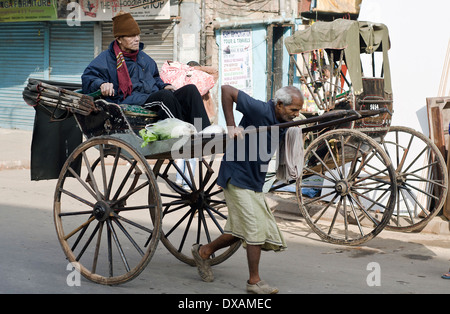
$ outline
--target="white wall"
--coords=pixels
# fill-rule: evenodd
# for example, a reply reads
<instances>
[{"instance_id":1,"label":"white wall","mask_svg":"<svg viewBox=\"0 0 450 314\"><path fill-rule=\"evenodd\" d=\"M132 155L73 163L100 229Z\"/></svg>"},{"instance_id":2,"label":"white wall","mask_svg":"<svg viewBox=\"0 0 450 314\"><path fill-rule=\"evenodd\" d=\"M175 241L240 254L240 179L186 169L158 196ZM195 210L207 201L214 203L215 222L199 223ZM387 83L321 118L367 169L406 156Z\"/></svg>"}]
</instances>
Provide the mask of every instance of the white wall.
<instances>
[{"instance_id":1,"label":"white wall","mask_svg":"<svg viewBox=\"0 0 450 314\"><path fill-rule=\"evenodd\" d=\"M200 56L200 49L201 15L199 1L183 1L180 5L180 11L181 19L177 26L178 33L176 33L177 47L177 56L176 60L182 63L187 63L190 61L195 61L201 63Z\"/></svg>"},{"instance_id":2,"label":"white wall","mask_svg":"<svg viewBox=\"0 0 450 314\"><path fill-rule=\"evenodd\" d=\"M391 69L394 106L394 112L392 125L399 125L411 127L427 135L429 134L426 107L426 97L437 97L448 42L450 38L450 0L431 0L427 1L411 0L363 0L359 20L383 23L389 28L391 47L389 54Z\"/></svg>"}]
</instances>

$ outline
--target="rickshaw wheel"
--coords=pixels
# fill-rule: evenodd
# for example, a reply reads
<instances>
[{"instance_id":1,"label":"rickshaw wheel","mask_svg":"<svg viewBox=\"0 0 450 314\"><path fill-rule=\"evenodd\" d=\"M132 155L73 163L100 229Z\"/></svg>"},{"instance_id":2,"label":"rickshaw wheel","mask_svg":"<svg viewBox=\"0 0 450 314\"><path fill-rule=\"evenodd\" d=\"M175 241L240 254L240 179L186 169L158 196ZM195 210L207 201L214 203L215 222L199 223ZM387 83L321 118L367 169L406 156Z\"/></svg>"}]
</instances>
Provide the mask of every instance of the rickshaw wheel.
<instances>
[{"instance_id":1,"label":"rickshaw wheel","mask_svg":"<svg viewBox=\"0 0 450 314\"><path fill-rule=\"evenodd\" d=\"M163 221L161 241L165 246L177 259L191 266L196 266L191 252L192 244L208 244L221 234L227 218L227 209L222 190L216 184L217 176L214 170L215 154L204 158L169 160L159 160L153 169L157 177L165 183L165 187L160 186L162 203ZM226 249L220 250L211 258L211 265L216 265L228 259L239 247L241 243L237 242ZM182 181L177 183L177 176Z\"/></svg>"},{"instance_id":2,"label":"rickshaw wheel","mask_svg":"<svg viewBox=\"0 0 450 314\"><path fill-rule=\"evenodd\" d=\"M433 218L439 213L445 202L448 190L448 175L445 161L441 153L435 144L428 138L422 134L408 127L392 126L389 130L382 142L383 147L391 159L396 172L397 186L397 198L392 216L386 228L391 230L402 231L414 231L422 229Z\"/></svg>"},{"instance_id":3,"label":"rickshaw wheel","mask_svg":"<svg viewBox=\"0 0 450 314\"><path fill-rule=\"evenodd\" d=\"M124 283L138 276L150 262L158 244L161 231L161 201L158 188L153 172L142 155L124 141L109 136L103 136L90 139L78 146L69 157L62 169L57 183L54 200L54 219L58 238L68 260L84 277L94 282L107 285L114 285Z\"/></svg>"},{"instance_id":4,"label":"rickshaw wheel","mask_svg":"<svg viewBox=\"0 0 450 314\"><path fill-rule=\"evenodd\" d=\"M305 162L302 177L297 180L297 195L300 211L308 224L319 237L326 241L334 244L351 245L358 245L371 239L381 232L388 222L392 213L396 196L396 185L394 169L388 156L377 142L368 136L358 131L350 129L342 129L327 132L313 141L305 151Z\"/></svg>"}]
</instances>

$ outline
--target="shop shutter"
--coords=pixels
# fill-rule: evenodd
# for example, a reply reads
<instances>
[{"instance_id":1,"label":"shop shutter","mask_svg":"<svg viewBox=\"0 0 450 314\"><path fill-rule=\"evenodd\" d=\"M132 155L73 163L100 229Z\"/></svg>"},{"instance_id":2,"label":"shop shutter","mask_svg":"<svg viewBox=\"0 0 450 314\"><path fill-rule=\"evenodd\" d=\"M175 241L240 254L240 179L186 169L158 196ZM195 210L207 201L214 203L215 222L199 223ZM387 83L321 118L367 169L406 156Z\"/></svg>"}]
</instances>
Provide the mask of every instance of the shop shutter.
<instances>
[{"instance_id":1,"label":"shop shutter","mask_svg":"<svg viewBox=\"0 0 450 314\"><path fill-rule=\"evenodd\" d=\"M167 60L173 60L174 56L174 32L173 30L174 26L171 21L164 21L159 20L155 21L137 21L141 30L141 40L145 45L144 50L148 55L154 59L160 69L163 63ZM110 43L115 39L112 32L112 22L103 22L102 29L102 49L104 50L108 48Z\"/></svg>"},{"instance_id":2,"label":"shop shutter","mask_svg":"<svg viewBox=\"0 0 450 314\"><path fill-rule=\"evenodd\" d=\"M69 26L65 22L51 22L50 35L50 80L57 81L75 83L81 83L81 76L84 70L94 57L94 23L83 22L80 26Z\"/></svg>"},{"instance_id":3,"label":"shop shutter","mask_svg":"<svg viewBox=\"0 0 450 314\"><path fill-rule=\"evenodd\" d=\"M29 22L27 23L0 23L0 42L2 42L0 54L0 127L5 128L11 128L32 129L34 118L34 109L23 102L22 94L23 89L29 77L40 79L45 79L45 71L46 67L45 54L45 45L48 44L48 28L47 23Z\"/></svg>"},{"instance_id":4,"label":"shop shutter","mask_svg":"<svg viewBox=\"0 0 450 314\"><path fill-rule=\"evenodd\" d=\"M94 57L94 23L82 23L81 26L69 27L65 21L57 22L0 23L0 40L3 44L0 50L0 127L5 128L15 128L31 130L34 122L35 110L23 101L22 92L29 78L77 83L81 83L81 75L88 64Z\"/></svg>"}]
</instances>

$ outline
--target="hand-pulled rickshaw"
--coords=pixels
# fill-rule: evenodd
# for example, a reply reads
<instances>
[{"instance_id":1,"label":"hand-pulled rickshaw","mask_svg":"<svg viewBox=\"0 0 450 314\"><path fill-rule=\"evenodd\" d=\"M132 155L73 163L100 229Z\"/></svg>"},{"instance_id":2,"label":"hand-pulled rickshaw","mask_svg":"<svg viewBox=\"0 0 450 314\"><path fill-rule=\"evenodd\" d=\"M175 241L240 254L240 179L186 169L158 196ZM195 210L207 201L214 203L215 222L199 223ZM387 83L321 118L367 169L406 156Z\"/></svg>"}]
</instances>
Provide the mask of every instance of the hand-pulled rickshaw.
<instances>
[{"instance_id":1,"label":"hand-pulled rickshaw","mask_svg":"<svg viewBox=\"0 0 450 314\"><path fill-rule=\"evenodd\" d=\"M76 91L78 86L69 86L55 82L30 80L24 91L24 98L28 104L45 109L54 121L58 111L73 115L86 140L73 150L60 170L54 197L54 220L59 241L68 260L77 264L83 276L97 283L112 285L126 282L138 276L150 261L160 240L175 257L191 266L195 265L189 250L192 244L209 242L222 232L227 216L226 204L221 189L216 184L216 163L229 141L226 134L198 134L153 142L144 147L137 131L156 120L156 115L147 109L109 103L95 95L83 95ZM308 66L298 69L322 113L316 116L275 126L283 128L303 126L302 133L310 135L304 153L305 159L302 177L283 185L295 183L300 212L315 232L326 241L339 244L360 244L374 237L385 227L403 230L422 226L440 209L447 192L447 180L444 162L437 148L425 137L410 129L390 127L392 104L388 63L384 63L384 78L364 78L360 69L359 52L370 53L381 50L386 58L389 41L386 27L376 24L340 20L330 23L318 22L306 30L298 32L286 40L286 47L298 66L299 55L307 65L305 54L316 63L319 71ZM323 54L332 71L328 83L320 73L321 61L310 57ZM237 244L220 252L211 259L213 265L223 262L237 250ZM422 152L411 161L407 151L418 141L424 143ZM179 166L176 159L186 159L186 171ZM187 184L180 187L175 178L177 173ZM312 191L314 195L306 197L302 191ZM404 133L407 137L407 142L399 142ZM348 85L345 92L341 81ZM400 213L405 206L408 214ZM272 191L281 185L275 184Z\"/></svg>"},{"instance_id":2,"label":"hand-pulled rickshaw","mask_svg":"<svg viewBox=\"0 0 450 314\"><path fill-rule=\"evenodd\" d=\"M402 231L419 230L438 214L446 199L448 178L444 158L431 140L415 130L407 127L391 126L391 115L393 108L391 80L388 53L390 43L387 26L381 24L338 19L332 22L317 22L307 29L296 33L286 40L286 46L300 74L306 77L305 84L317 107L325 112L347 109L359 111L384 109L389 112L365 119L357 120L339 129L347 128L364 133L377 142L390 160L394 169L393 178L384 170L384 166L372 162L377 159L368 154L367 163L363 157L357 167L352 158L360 154L346 153L361 148L351 139L360 135L345 134L345 129L335 133L322 130L316 134L317 138L310 143L306 150L303 178L315 176L317 180L298 180L297 189L300 209L307 222L322 238L341 244L358 244L371 238L379 232L377 227L370 233L364 232L364 226L383 225L388 229ZM314 198L305 198L299 191L306 188L317 190ZM344 234L334 227L341 213L345 230ZM347 230L350 225L357 226L352 235ZM322 68L332 69L327 74ZM336 208L328 209L335 202Z\"/></svg>"}]
</instances>

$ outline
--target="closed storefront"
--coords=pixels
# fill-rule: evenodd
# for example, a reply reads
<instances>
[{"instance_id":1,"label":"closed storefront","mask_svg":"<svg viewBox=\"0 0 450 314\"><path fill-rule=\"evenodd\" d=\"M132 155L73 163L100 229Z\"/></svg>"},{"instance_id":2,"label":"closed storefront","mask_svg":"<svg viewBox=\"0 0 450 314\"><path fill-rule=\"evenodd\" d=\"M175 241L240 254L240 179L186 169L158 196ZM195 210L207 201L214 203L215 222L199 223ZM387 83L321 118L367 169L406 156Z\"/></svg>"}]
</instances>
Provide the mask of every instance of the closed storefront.
<instances>
[{"instance_id":1,"label":"closed storefront","mask_svg":"<svg viewBox=\"0 0 450 314\"><path fill-rule=\"evenodd\" d=\"M102 22L101 36L94 36L94 22L84 22L79 26L68 26L65 21L45 22L0 23L0 41L4 44L0 50L0 66L2 75L0 77L0 127L9 128L32 129L34 120L34 109L26 104L22 98L22 91L29 78L66 82L81 83L81 75L88 64L95 57L94 53L95 47L94 38L102 38L101 48L106 50L113 39L112 22ZM174 60L174 26L172 21L138 21L142 32L141 40L145 45L144 51L154 58L160 69L165 60Z\"/></svg>"},{"instance_id":2,"label":"closed storefront","mask_svg":"<svg viewBox=\"0 0 450 314\"><path fill-rule=\"evenodd\" d=\"M94 57L94 23L81 23L81 26L69 27L65 21L48 22L0 23L0 40L3 44L0 50L0 66L2 75L0 77L0 127L7 128L32 129L34 118L34 109L26 104L22 98L22 91L29 78L81 83L81 75L84 69Z\"/></svg>"},{"instance_id":3,"label":"closed storefront","mask_svg":"<svg viewBox=\"0 0 450 314\"><path fill-rule=\"evenodd\" d=\"M140 6L131 3L122 3L118 9L116 1L110 0L99 2L70 2L71 6L64 0L54 0L45 2L45 11L40 3L31 3L27 10L20 10L21 3L0 0L0 40L1 44L0 55L0 128L16 128L32 130L34 122L35 110L23 101L22 92L29 78L72 83L81 83L81 76L85 68L101 50L106 50L113 39L111 18L120 10L131 12L137 19L141 29L141 40L145 45L144 51L156 61L159 67L167 60L175 59L174 45L175 23L171 18L171 8L169 0L159 0L148 5ZM174 12L179 10L174 5Z\"/></svg>"}]
</instances>

